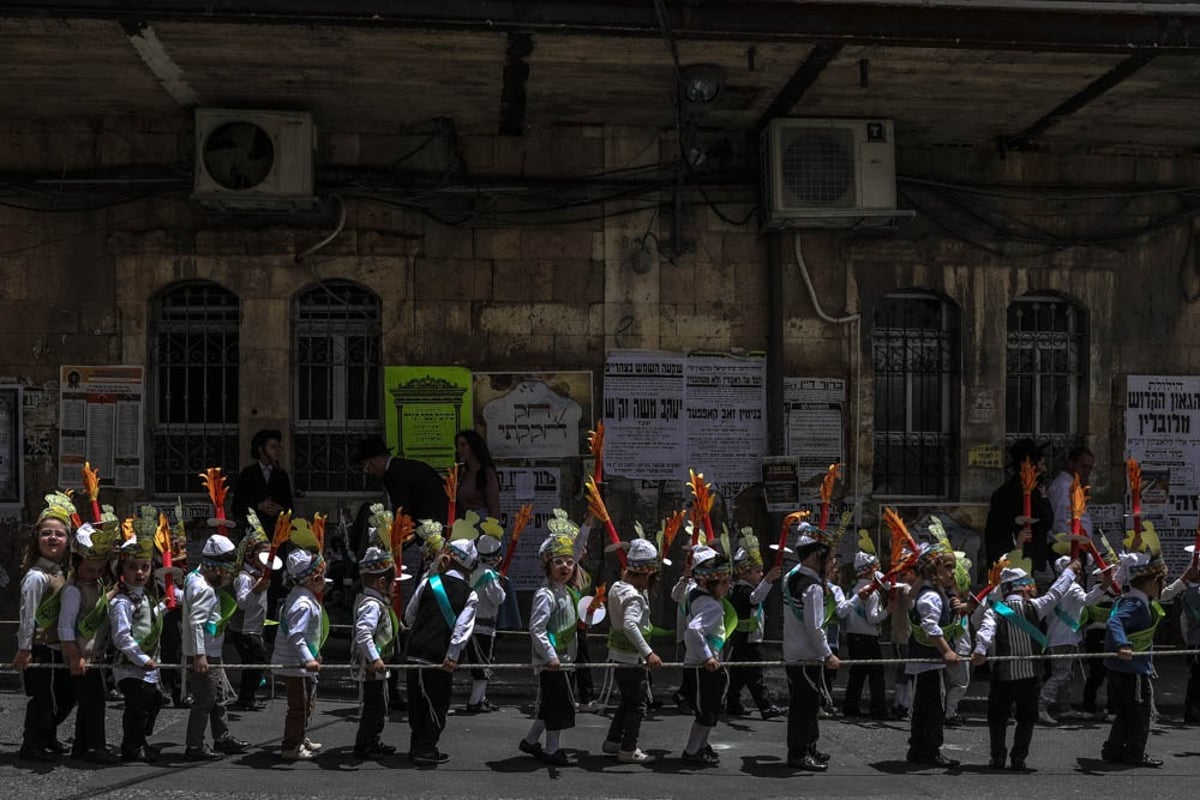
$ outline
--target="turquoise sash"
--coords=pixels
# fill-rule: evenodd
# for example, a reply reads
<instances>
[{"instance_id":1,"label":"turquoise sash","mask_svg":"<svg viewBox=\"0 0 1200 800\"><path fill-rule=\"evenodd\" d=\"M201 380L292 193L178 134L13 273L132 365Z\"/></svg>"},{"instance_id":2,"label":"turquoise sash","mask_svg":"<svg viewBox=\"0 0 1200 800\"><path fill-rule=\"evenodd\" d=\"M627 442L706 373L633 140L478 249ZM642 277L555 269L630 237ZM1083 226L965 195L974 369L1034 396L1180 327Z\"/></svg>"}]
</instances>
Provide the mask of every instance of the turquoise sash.
<instances>
[{"instance_id":1,"label":"turquoise sash","mask_svg":"<svg viewBox=\"0 0 1200 800\"><path fill-rule=\"evenodd\" d=\"M430 577L428 581L429 588L432 589L436 602L449 629L453 631L457 617L454 613L442 581L440 575L435 574Z\"/></svg>"},{"instance_id":2,"label":"turquoise sash","mask_svg":"<svg viewBox=\"0 0 1200 800\"><path fill-rule=\"evenodd\" d=\"M1022 615L1017 614L1013 609L1001 600L996 600L991 604L995 612L1024 632L1044 650L1049 641L1046 636L1041 630Z\"/></svg>"}]
</instances>

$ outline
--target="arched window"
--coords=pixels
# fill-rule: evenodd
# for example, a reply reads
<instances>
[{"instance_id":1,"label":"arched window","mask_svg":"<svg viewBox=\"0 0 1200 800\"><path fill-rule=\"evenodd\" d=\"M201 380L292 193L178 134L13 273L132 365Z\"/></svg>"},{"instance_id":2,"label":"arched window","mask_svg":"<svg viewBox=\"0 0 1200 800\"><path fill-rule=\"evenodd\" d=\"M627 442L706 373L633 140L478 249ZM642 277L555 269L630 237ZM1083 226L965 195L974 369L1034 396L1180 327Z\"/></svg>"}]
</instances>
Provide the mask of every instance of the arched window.
<instances>
[{"instance_id":1,"label":"arched window","mask_svg":"<svg viewBox=\"0 0 1200 800\"><path fill-rule=\"evenodd\" d=\"M1008 444L1027 437L1039 443L1051 443L1047 458L1051 467L1061 467L1069 450L1082 442L1086 432L1086 357L1087 351L1086 313L1082 307L1058 295L1033 293L1018 297L1009 305L1007 313L1006 368L1006 440Z\"/></svg>"},{"instance_id":2,"label":"arched window","mask_svg":"<svg viewBox=\"0 0 1200 800\"><path fill-rule=\"evenodd\" d=\"M155 301L151 320L150 353L153 406L151 433L153 451L152 484L155 494L203 493L198 475L205 467L220 466L228 475L235 475L238 464L238 391L240 306L237 295L211 282L189 282L168 287Z\"/></svg>"},{"instance_id":3,"label":"arched window","mask_svg":"<svg viewBox=\"0 0 1200 800\"><path fill-rule=\"evenodd\" d=\"M383 433L382 398L381 307L378 297L368 290L348 281L330 280L301 293L294 304L293 381L293 459L296 489L308 492L360 491L366 488L365 476L350 459L363 436Z\"/></svg>"},{"instance_id":4,"label":"arched window","mask_svg":"<svg viewBox=\"0 0 1200 800\"><path fill-rule=\"evenodd\" d=\"M872 334L872 360L875 386L873 489L875 496L896 497L954 498L958 494L960 365L958 312L955 304L934 294L913 291L887 295L876 309Z\"/></svg>"}]
</instances>

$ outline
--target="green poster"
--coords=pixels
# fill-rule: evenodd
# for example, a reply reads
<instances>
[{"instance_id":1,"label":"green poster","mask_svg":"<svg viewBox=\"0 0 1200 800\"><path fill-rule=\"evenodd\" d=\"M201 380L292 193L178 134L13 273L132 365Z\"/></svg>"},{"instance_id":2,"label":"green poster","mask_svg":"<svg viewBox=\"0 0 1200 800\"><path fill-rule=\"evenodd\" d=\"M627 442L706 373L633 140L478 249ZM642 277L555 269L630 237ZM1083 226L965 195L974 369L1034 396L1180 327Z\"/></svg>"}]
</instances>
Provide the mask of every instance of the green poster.
<instances>
[{"instance_id":1,"label":"green poster","mask_svg":"<svg viewBox=\"0 0 1200 800\"><path fill-rule=\"evenodd\" d=\"M390 366L385 368L386 438L398 456L423 461L439 469L448 468L454 463L455 454L454 439L459 431L472 426L472 376L468 369L459 367L416 366Z\"/></svg>"}]
</instances>

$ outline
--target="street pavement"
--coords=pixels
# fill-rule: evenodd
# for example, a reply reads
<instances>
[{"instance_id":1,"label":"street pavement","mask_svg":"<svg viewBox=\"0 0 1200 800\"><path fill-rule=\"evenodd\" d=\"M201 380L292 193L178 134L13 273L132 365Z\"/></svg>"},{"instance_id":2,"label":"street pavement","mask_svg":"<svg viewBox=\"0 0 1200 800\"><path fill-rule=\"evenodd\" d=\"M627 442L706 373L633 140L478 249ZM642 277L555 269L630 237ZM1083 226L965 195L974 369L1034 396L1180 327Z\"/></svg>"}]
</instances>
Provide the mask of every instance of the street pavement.
<instances>
[{"instance_id":1,"label":"street pavement","mask_svg":"<svg viewBox=\"0 0 1200 800\"><path fill-rule=\"evenodd\" d=\"M402 712L391 716L383 740L398 747L402 754L379 761L358 762L351 753L358 708L348 683L326 678L310 728L310 737L326 746L318 759L289 765L278 758L286 701L276 696L262 712L229 714L234 734L254 744L249 753L199 765L182 759L186 710L164 709L152 742L165 747L163 764L102 767L68 760L51 768L31 768L16 760L25 699L7 675L0 691L0 797L14 800L103 799L204 800L355 797L365 800L414 796L433 798L658 798L803 797L916 798L1131 797L1150 792L1161 798L1193 796L1200 776L1200 728L1180 725L1176 696L1164 688L1159 701L1165 711L1152 733L1149 751L1167 761L1160 770L1134 770L1101 763L1098 751L1109 727L1101 722L1074 723L1036 730L1027 774L989 771L986 726L981 722L986 682L974 683L964 707L971 719L964 728L947 730L944 754L963 762L955 769L915 769L904 760L908 723L830 719L821 722L821 747L832 755L829 773L814 775L791 771L784 765L786 721L744 717L723 721L710 738L721 759L719 768L692 768L678 760L692 719L666 706L643 725L642 748L662 758L651 766L626 766L599 752L608 724L607 715L580 713L575 729L565 732L562 742L576 764L565 768L549 767L517 751L517 742L527 729L534 682L509 673L491 692L504 708L492 714L451 716L441 744L452 760L439 768L414 768L405 757L409 732ZM120 743L120 703L111 703L107 719L110 745ZM675 677L669 671L657 681L660 695L667 695ZM466 675L458 676L455 707L465 700ZM73 716L60 729L60 738L70 738Z\"/></svg>"}]
</instances>

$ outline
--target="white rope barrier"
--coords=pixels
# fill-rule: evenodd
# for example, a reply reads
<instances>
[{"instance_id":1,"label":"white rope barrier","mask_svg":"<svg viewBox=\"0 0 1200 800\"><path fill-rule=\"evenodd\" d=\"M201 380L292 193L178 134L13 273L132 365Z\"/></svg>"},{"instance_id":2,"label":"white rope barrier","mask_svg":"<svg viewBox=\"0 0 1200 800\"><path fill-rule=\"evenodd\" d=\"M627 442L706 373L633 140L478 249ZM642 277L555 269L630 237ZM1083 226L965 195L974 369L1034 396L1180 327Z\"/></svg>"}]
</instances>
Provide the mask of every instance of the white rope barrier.
<instances>
[{"instance_id":1,"label":"white rope barrier","mask_svg":"<svg viewBox=\"0 0 1200 800\"><path fill-rule=\"evenodd\" d=\"M1109 652L1077 653L1051 653L1029 656L996 656L987 658L987 663L1027 661L1081 660L1116 657L1115 653ZM893 658L875 659L839 659L839 667L911 664L925 664L946 665L945 659ZM825 661L792 661L772 660L720 662L720 667L737 669L752 668L784 668L790 666L821 666ZM630 664L606 661L562 664L562 670L585 669L611 670L616 669L646 669L644 664ZM457 667L464 669L487 669L495 671L534 670L534 663L504 663L486 664L470 662L457 662ZM210 663L210 669L226 668L266 670L299 669L298 665L268 664L247 664L230 662ZM387 665L387 669L400 671L442 669L442 663L403 662ZM1200 655L1200 648L1187 650L1155 651L1134 654L1134 659L1144 659L1153 656L1181 656ZM364 668L362 664L322 664L317 675L323 672L360 671ZM703 664L676 662L663 662L662 668L703 668ZM106 670L132 666L127 664L89 663L88 669ZM65 669L70 665L56 663L29 664L29 669ZM190 664L158 664L156 668L166 670L191 670ZM0 673L15 673L20 672L11 666L0 667ZM970 657L960 657L964 662Z\"/></svg>"}]
</instances>

